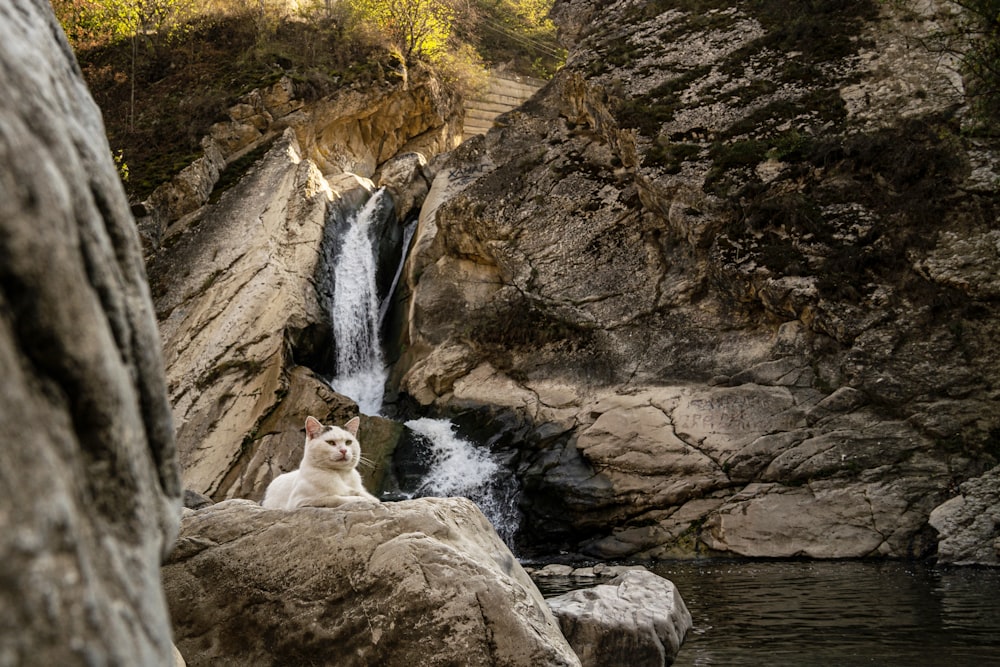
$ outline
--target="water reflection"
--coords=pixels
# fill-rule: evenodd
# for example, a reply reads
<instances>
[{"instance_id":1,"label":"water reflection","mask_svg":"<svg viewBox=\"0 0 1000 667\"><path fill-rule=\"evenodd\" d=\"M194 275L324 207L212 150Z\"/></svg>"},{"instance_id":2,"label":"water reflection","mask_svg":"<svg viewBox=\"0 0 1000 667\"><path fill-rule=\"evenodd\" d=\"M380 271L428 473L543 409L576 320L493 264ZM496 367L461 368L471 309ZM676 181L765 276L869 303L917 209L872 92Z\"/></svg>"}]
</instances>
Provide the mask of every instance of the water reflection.
<instances>
[{"instance_id":1,"label":"water reflection","mask_svg":"<svg viewBox=\"0 0 1000 667\"><path fill-rule=\"evenodd\" d=\"M958 667L1000 664L1000 571L965 568L938 570L911 563L839 562L757 562L735 563L716 561L702 564L684 563L659 564L652 569L675 582L692 614L694 625L674 665L777 666L799 667L810 665L837 666L873 665L919 667Z\"/></svg>"}]
</instances>

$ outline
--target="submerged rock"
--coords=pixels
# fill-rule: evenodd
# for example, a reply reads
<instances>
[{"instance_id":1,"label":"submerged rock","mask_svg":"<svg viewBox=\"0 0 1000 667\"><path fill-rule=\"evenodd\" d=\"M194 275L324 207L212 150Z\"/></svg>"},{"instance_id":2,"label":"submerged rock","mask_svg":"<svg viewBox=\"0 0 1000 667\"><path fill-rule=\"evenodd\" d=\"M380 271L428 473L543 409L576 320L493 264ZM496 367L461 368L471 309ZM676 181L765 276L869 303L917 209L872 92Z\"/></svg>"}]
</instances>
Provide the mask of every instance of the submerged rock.
<instances>
[{"instance_id":1,"label":"submerged rock","mask_svg":"<svg viewBox=\"0 0 1000 667\"><path fill-rule=\"evenodd\" d=\"M496 664L530 667L579 665L542 596L478 509L468 499L424 499L394 503L357 502L334 509L266 510L249 501L229 500L185 516L176 547L162 571L178 646L190 665L323 664L394 667Z\"/></svg>"},{"instance_id":2,"label":"submerged rock","mask_svg":"<svg viewBox=\"0 0 1000 667\"><path fill-rule=\"evenodd\" d=\"M628 665L632 667L661 667L672 664L692 624L691 615L673 583L648 571L634 570L619 575L607 583L570 592L547 600L559 621L563 633L579 657L583 667L606 667L610 665Z\"/></svg>"},{"instance_id":3,"label":"submerged rock","mask_svg":"<svg viewBox=\"0 0 1000 667\"><path fill-rule=\"evenodd\" d=\"M104 132L101 113L88 92L75 59L48 2L2 2L0 10L0 208L0 532L0 665L166 665L172 662L170 627L159 579L159 562L175 536L181 495L159 340L134 222Z\"/></svg>"}]
</instances>

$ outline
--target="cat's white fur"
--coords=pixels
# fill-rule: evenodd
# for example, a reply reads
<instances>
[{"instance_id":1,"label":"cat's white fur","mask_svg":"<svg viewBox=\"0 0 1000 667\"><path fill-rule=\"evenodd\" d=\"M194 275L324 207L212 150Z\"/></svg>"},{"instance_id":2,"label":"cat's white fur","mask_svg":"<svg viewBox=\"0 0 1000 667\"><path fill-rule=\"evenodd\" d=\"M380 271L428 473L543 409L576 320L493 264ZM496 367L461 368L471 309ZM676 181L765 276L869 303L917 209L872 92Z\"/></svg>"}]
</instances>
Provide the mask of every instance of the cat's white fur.
<instances>
[{"instance_id":1,"label":"cat's white fur","mask_svg":"<svg viewBox=\"0 0 1000 667\"><path fill-rule=\"evenodd\" d=\"M298 470L282 474L270 482L261 503L265 508L278 509L292 509L302 507L336 507L350 500L365 499L377 501L364 487L361 477L356 468L361 456L360 446L356 438L359 422L359 417L352 418L341 428L334 426L326 427L310 415L305 422L306 434L304 455Z\"/></svg>"}]
</instances>

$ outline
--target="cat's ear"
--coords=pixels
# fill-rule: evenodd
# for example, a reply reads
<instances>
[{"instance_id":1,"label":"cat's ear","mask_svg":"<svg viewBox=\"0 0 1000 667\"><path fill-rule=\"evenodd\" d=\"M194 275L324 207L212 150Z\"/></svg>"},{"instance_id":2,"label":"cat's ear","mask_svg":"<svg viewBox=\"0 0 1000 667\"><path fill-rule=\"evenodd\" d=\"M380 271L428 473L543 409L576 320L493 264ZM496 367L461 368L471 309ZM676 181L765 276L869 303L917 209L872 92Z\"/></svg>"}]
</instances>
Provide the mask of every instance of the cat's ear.
<instances>
[{"instance_id":1,"label":"cat's ear","mask_svg":"<svg viewBox=\"0 0 1000 667\"><path fill-rule=\"evenodd\" d=\"M318 420L311 416L308 416L305 421L306 435L307 439L311 440L316 438L323 432L324 428L322 424Z\"/></svg>"},{"instance_id":2,"label":"cat's ear","mask_svg":"<svg viewBox=\"0 0 1000 667\"><path fill-rule=\"evenodd\" d=\"M357 432L359 427L360 421L359 417L355 417L350 420L344 425L344 429L349 432L352 436L357 437Z\"/></svg>"}]
</instances>

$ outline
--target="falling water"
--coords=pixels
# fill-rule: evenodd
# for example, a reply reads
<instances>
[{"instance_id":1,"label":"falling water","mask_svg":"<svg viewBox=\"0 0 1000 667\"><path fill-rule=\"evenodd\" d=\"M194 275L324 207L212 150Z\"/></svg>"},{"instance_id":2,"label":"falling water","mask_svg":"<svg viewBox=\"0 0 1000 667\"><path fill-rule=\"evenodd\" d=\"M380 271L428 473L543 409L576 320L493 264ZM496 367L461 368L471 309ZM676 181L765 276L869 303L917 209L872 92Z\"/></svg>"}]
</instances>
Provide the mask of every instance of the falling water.
<instances>
[{"instance_id":1,"label":"falling water","mask_svg":"<svg viewBox=\"0 0 1000 667\"><path fill-rule=\"evenodd\" d=\"M373 194L364 207L350 218L334 271L334 292L331 316L336 346L337 374L330 383L334 390L356 401L362 413L373 415L380 413L387 373L383 359L379 337L380 311L376 283L376 263L372 237L372 225L378 218L386 196L381 188Z\"/></svg>"},{"instance_id":2,"label":"falling water","mask_svg":"<svg viewBox=\"0 0 1000 667\"><path fill-rule=\"evenodd\" d=\"M373 227L382 215L386 196L380 188L348 222L347 231L342 235L340 251L335 260L333 300L331 316L336 345L337 375L329 383L334 390L356 401L362 413L376 416L381 411L387 372L382 354L379 333L382 321L387 314L415 226L411 224L404 230L403 255L389 292L380 305L376 277L376 251L373 241ZM492 458L491 453L456 435L450 421L423 418L407 422L407 426L425 440L433 460L427 462L429 472L413 495L420 496L465 496L476 502L507 544L511 545L518 526L517 485L511 474Z\"/></svg>"},{"instance_id":3,"label":"falling water","mask_svg":"<svg viewBox=\"0 0 1000 667\"><path fill-rule=\"evenodd\" d=\"M418 496L464 496L474 501L491 522L504 542L511 546L519 524L519 514L517 508L517 485L512 476L493 458L488 450L481 448L455 434L453 424L448 420L421 418L406 422L406 426L426 440L431 452L430 471L414 494Z\"/></svg>"}]
</instances>

